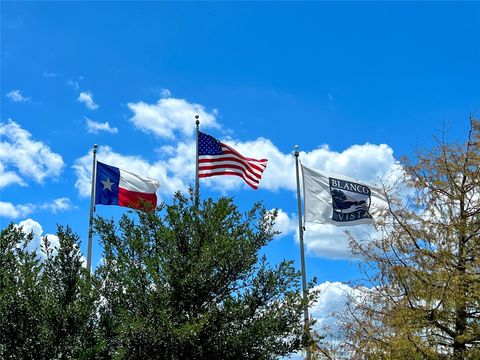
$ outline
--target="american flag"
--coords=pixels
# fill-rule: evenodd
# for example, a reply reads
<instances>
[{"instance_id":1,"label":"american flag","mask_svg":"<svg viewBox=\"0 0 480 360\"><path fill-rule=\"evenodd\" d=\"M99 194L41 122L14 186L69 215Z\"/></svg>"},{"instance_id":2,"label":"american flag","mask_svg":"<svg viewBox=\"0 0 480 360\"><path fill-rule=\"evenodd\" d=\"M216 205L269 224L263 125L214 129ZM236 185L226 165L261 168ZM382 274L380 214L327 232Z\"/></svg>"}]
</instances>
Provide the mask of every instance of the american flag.
<instances>
[{"instance_id":1,"label":"american flag","mask_svg":"<svg viewBox=\"0 0 480 360\"><path fill-rule=\"evenodd\" d=\"M200 131L198 136L199 178L221 175L235 175L243 178L246 183L254 189L258 189L260 179L268 161L267 159L261 159L259 160L245 157L229 146L219 141L213 137Z\"/></svg>"}]
</instances>

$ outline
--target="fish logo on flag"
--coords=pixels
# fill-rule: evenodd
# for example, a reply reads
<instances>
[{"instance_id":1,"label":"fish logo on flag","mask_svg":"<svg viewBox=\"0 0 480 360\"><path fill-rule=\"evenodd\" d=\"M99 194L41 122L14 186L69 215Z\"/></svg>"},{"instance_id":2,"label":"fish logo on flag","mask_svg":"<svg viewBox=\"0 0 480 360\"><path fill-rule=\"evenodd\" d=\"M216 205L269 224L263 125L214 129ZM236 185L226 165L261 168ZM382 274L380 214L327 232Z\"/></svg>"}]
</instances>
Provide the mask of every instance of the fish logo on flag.
<instances>
[{"instance_id":1,"label":"fish logo on flag","mask_svg":"<svg viewBox=\"0 0 480 360\"><path fill-rule=\"evenodd\" d=\"M363 219L367 218L371 220L372 216L369 213L371 198L370 199L371 191L368 186L345 180L329 177L330 193L331 193L333 210L332 217L332 221L345 222Z\"/></svg>"},{"instance_id":2,"label":"fish logo on flag","mask_svg":"<svg viewBox=\"0 0 480 360\"><path fill-rule=\"evenodd\" d=\"M302 165L304 192L305 221L342 226L372 223L374 218L378 216L388 209L388 201L384 194L373 186L362 183L344 176L340 176L327 174L317 170L310 169Z\"/></svg>"}]
</instances>

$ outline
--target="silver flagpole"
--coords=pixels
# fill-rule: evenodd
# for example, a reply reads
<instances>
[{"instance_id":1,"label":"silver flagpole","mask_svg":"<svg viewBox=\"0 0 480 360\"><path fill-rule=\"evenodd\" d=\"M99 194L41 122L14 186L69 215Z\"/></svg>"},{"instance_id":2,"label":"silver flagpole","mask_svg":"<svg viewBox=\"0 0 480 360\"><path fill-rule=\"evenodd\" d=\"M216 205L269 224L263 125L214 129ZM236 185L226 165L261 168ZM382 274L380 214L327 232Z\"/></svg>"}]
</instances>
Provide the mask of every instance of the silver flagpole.
<instances>
[{"instance_id":1,"label":"silver flagpole","mask_svg":"<svg viewBox=\"0 0 480 360\"><path fill-rule=\"evenodd\" d=\"M195 185L195 204L198 208L199 202L199 153L198 149L199 143L198 145L199 135L199 125L200 123L199 119L199 115L195 115L196 123L196 164Z\"/></svg>"},{"instance_id":2,"label":"silver flagpole","mask_svg":"<svg viewBox=\"0 0 480 360\"><path fill-rule=\"evenodd\" d=\"M88 242L87 265L88 274L90 275L91 269L92 247L92 238L93 232L92 228L93 224L93 213L95 209L95 201L96 169L96 160L97 144L94 144L93 149L93 158L92 173L91 196L90 212L89 223Z\"/></svg>"},{"instance_id":3,"label":"silver flagpole","mask_svg":"<svg viewBox=\"0 0 480 360\"><path fill-rule=\"evenodd\" d=\"M294 154L295 156L296 170L297 192L298 208L299 230L300 249L301 261L302 284L303 294L303 300L305 301L304 312L304 318L305 334L308 340L309 330L309 317L308 313L307 292L306 278L305 263L304 249L303 232L302 219L301 196L300 191L299 168L299 162L298 158L299 156L298 145L295 145L295 150ZM311 359L310 349L307 346L306 350L307 360Z\"/></svg>"}]
</instances>

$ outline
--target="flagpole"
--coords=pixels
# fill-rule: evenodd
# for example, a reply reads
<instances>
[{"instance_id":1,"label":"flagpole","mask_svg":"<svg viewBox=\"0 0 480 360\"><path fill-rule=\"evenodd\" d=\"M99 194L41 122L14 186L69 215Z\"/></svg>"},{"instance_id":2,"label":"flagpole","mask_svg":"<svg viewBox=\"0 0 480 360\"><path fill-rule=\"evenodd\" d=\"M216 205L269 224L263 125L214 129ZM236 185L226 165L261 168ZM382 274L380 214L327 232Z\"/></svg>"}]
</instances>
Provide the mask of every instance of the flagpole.
<instances>
[{"instance_id":1,"label":"flagpole","mask_svg":"<svg viewBox=\"0 0 480 360\"><path fill-rule=\"evenodd\" d=\"M90 275L91 269L92 245L92 237L93 233L92 229L93 223L93 213L95 209L95 196L96 174L96 160L97 144L94 144L93 149L93 157L92 174L91 195L90 212L89 223L88 242L87 265L88 274Z\"/></svg>"},{"instance_id":2,"label":"flagpole","mask_svg":"<svg viewBox=\"0 0 480 360\"><path fill-rule=\"evenodd\" d=\"M199 115L195 115L196 123L196 164L195 185L195 204L198 208L199 202L199 153L198 149L199 143L198 145L199 139L199 126L200 122L199 119Z\"/></svg>"},{"instance_id":3,"label":"flagpole","mask_svg":"<svg viewBox=\"0 0 480 360\"><path fill-rule=\"evenodd\" d=\"M297 193L298 210L299 228L300 251L301 259L302 287L303 291L303 299L305 303L304 308L304 319L305 335L309 335L309 317L308 313L307 290L306 279L305 262L304 249L303 232L302 219L301 196L300 191L299 168L299 162L298 158L299 156L298 145L295 145L295 149L294 156L295 154L296 171ZM306 352L307 356L307 360L311 360L311 353L307 345Z\"/></svg>"}]
</instances>

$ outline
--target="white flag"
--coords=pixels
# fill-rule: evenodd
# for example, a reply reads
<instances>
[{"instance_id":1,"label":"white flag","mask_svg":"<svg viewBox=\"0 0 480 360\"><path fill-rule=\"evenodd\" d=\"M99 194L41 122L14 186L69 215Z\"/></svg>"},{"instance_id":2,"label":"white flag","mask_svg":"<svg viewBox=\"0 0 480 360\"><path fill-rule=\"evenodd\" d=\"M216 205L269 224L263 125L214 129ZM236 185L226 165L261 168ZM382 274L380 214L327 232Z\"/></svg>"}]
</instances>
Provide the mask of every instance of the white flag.
<instances>
[{"instance_id":1,"label":"white flag","mask_svg":"<svg viewBox=\"0 0 480 360\"><path fill-rule=\"evenodd\" d=\"M387 199L379 190L374 187L340 175L326 174L317 170L310 169L302 165L304 188L304 201L305 221L326 224L332 224L338 226L346 226L373 223L373 217L377 216L388 209Z\"/></svg>"}]
</instances>

